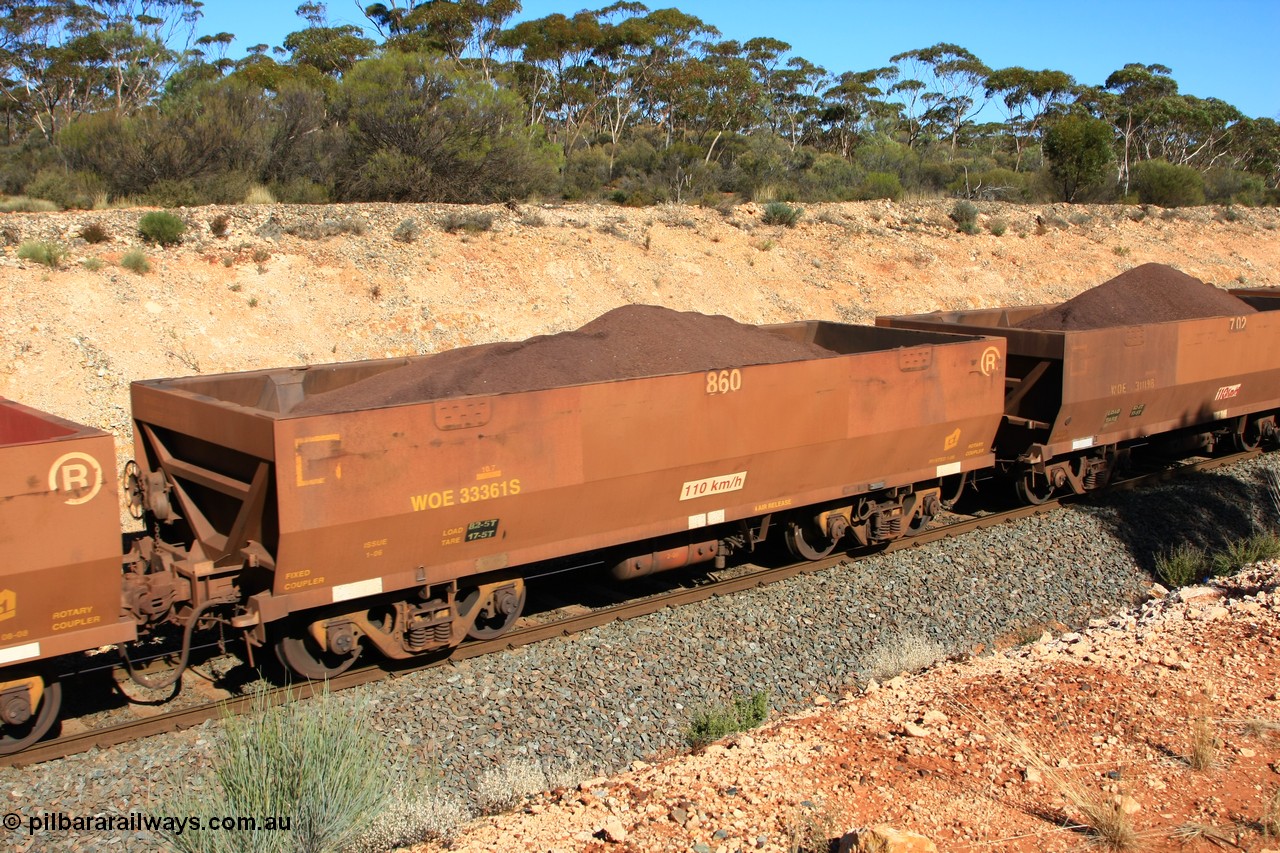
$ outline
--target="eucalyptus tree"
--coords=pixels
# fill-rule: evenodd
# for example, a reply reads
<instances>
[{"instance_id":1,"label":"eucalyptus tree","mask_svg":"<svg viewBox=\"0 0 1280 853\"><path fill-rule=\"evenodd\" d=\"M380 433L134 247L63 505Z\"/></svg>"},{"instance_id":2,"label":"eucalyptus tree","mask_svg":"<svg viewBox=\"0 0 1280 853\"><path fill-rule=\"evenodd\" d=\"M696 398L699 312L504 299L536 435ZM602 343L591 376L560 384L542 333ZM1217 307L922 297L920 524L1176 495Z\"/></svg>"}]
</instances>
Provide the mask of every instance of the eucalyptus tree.
<instances>
[{"instance_id":1,"label":"eucalyptus tree","mask_svg":"<svg viewBox=\"0 0 1280 853\"><path fill-rule=\"evenodd\" d=\"M0 71L5 81L2 97L48 142L54 142L58 130L80 115L106 109L127 115L154 101L172 75L192 59L193 37L203 4L196 0L28 0L24 3L11 0L0 5Z\"/></svg>"},{"instance_id":2,"label":"eucalyptus tree","mask_svg":"<svg viewBox=\"0 0 1280 853\"><path fill-rule=\"evenodd\" d=\"M688 74L682 94L676 108L682 123L693 132L700 143L706 146L704 164L711 161L717 145L726 134L744 133L759 125L764 113L768 94L755 73L742 45L732 40L706 44L698 57L689 59L684 65Z\"/></svg>"},{"instance_id":3,"label":"eucalyptus tree","mask_svg":"<svg viewBox=\"0 0 1280 853\"><path fill-rule=\"evenodd\" d=\"M898 118L901 107L883 100L889 85L897 73L897 69L889 66L858 72L843 72L824 93L818 119L819 126L828 144L833 146L842 157L849 158L862 136L875 122Z\"/></svg>"},{"instance_id":4,"label":"eucalyptus tree","mask_svg":"<svg viewBox=\"0 0 1280 853\"><path fill-rule=\"evenodd\" d=\"M1243 118L1233 129L1231 146L1233 166L1260 176L1271 191L1280 190L1280 123L1273 118Z\"/></svg>"},{"instance_id":5,"label":"eucalyptus tree","mask_svg":"<svg viewBox=\"0 0 1280 853\"><path fill-rule=\"evenodd\" d=\"M922 134L933 130L934 137L949 139L952 152L956 148L962 127L980 112L985 104L985 96L979 101L979 95L985 93L985 82L990 69L968 50L952 43L940 43L930 47L903 52L889 58L899 69L898 79L890 91L902 100L909 125L908 143L913 145Z\"/></svg>"},{"instance_id":6,"label":"eucalyptus tree","mask_svg":"<svg viewBox=\"0 0 1280 853\"><path fill-rule=\"evenodd\" d=\"M1172 164L1193 166L1203 171L1213 167L1223 158L1228 156L1233 128L1245 117L1238 109L1216 98L1203 99L1188 95L1162 97L1152 106L1138 139L1143 159L1162 159Z\"/></svg>"},{"instance_id":7,"label":"eucalyptus tree","mask_svg":"<svg viewBox=\"0 0 1280 853\"><path fill-rule=\"evenodd\" d=\"M377 43L363 35L362 29L352 24L333 26L328 23L326 4L322 2L306 2L297 7L297 14L308 22L308 26L285 36L282 47L292 65L311 67L328 78L336 79L349 70L357 61L372 55Z\"/></svg>"},{"instance_id":8,"label":"eucalyptus tree","mask_svg":"<svg viewBox=\"0 0 1280 853\"><path fill-rule=\"evenodd\" d=\"M513 64L514 85L528 107L528 124L533 125L547 123L551 129L563 128L573 135L583 119L585 92L581 86L581 71L601 43L600 23L596 13L582 11L569 18L558 12L539 19L520 22L497 36L497 45L520 56Z\"/></svg>"},{"instance_id":9,"label":"eucalyptus tree","mask_svg":"<svg viewBox=\"0 0 1280 853\"><path fill-rule=\"evenodd\" d=\"M698 18L674 8L651 11L644 19L650 28L649 48L650 60L644 86L639 93L639 107L649 120L664 131L667 147L671 144L678 119L688 119L687 115L680 115L679 104L688 97L685 91L691 80L698 77L700 72L696 64L704 47L720 36L719 30Z\"/></svg>"},{"instance_id":10,"label":"eucalyptus tree","mask_svg":"<svg viewBox=\"0 0 1280 853\"><path fill-rule=\"evenodd\" d=\"M1005 128L1014 145L1015 155L1014 171L1020 171L1024 152L1027 146L1039 136L1046 117L1063 109L1077 89L1073 76L1061 71L1051 70L1035 71L1016 66L993 71L986 77L985 90L987 98L997 97L1004 108Z\"/></svg>"},{"instance_id":11,"label":"eucalyptus tree","mask_svg":"<svg viewBox=\"0 0 1280 853\"><path fill-rule=\"evenodd\" d=\"M803 143L813 141L820 129L820 114L822 103L822 94L829 86L831 79L826 70L799 56L789 58L784 69L778 73L779 87L774 99L773 110L780 119L781 135L787 139L793 152Z\"/></svg>"},{"instance_id":12,"label":"eucalyptus tree","mask_svg":"<svg viewBox=\"0 0 1280 853\"><path fill-rule=\"evenodd\" d=\"M498 46L498 38L506 23L522 8L520 0L391 0L391 3L377 2L364 7L365 16L384 38L388 46L404 52L441 52L457 63L461 63L465 57L479 67L485 77L490 78L493 72L493 56Z\"/></svg>"},{"instance_id":13,"label":"eucalyptus tree","mask_svg":"<svg viewBox=\"0 0 1280 853\"><path fill-rule=\"evenodd\" d=\"M1171 76L1171 68L1158 64L1143 65L1138 63L1130 63L1109 75L1103 86L1082 92L1082 100L1090 105L1097 114L1109 122L1118 134L1121 145L1121 154L1117 161L1117 180L1126 196L1129 192L1130 172L1136 144L1142 132L1159 109L1163 100L1178 95L1178 86Z\"/></svg>"},{"instance_id":14,"label":"eucalyptus tree","mask_svg":"<svg viewBox=\"0 0 1280 853\"><path fill-rule=\"evenodd\" d=\"M353 200L433 201L460 203L502 201L550 190L559 161L557 149L523 123L521 105L514 93L447 59L426 54L391 51L382 56L360 62L342 79L337 106L349 135L345 167L338 170L338 188L343 197Z\"/></svg>"}]
</instances>

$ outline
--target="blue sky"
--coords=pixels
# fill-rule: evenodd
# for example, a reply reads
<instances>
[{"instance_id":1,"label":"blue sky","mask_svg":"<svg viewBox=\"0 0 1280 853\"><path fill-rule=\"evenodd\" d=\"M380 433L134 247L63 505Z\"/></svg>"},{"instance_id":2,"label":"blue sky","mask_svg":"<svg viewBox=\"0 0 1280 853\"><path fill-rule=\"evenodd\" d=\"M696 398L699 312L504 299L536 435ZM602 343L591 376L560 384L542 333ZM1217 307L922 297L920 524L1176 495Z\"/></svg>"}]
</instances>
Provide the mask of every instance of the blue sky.
<instances>
[{"instance_id":1,"label":"blue sky","mask_svg":"<svg viewBox=\"0 0 1280 853\"><path fill-rule=\"evenodd\" d=\"M918 0L891 2L867 0L650 0L650 9L673 5L719 29L724 37L743 41L756 36L771 36L792 44L793 52L835 73L887 65L890 55L947 41L965 47L992 68L1016 65L1067 71L1080 83L1101 84L1111 72L1130 62L1169 66L1183 93L1226 100L1251 117L1280 117L1280 0L1166 0L1157 4L1093 0L1004 0ZM238 37L230 55L239 58L252 43L280 44L286 34L305 25L294 13L301 0L206 0L201 33L232 32ZM521 19L602 7L610 1L524 0ZM369 0L328 0L329 17L333 22L366 24L360 9ZM999 120L994 106L984 118Z\"/></svg>"}]
</instances>

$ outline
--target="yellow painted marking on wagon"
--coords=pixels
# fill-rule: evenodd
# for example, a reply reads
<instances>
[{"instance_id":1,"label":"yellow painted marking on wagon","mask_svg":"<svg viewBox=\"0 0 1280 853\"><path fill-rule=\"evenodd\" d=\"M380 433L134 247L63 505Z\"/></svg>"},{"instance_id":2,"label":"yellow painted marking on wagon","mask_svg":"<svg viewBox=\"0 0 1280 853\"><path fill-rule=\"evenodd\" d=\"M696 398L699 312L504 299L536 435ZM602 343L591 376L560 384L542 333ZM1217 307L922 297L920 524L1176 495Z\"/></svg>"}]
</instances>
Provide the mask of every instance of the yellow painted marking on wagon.
<instances>
[{"instance_id":1,"label":"yellow painted marking on wagon","mask_svg":"<svg viewBox=\"0 0 1280 853\"><path fill-rule=\"evenodd\" d=\"M329 434L295 439L296 485L300 487L323 484L326 480L324 476L308 478L304 472L304 461L301 449L304 445L320 442L340 442L340 434ZM341 463L334 465L334 478L341 480Z\"/></svg>"}]
</instances>

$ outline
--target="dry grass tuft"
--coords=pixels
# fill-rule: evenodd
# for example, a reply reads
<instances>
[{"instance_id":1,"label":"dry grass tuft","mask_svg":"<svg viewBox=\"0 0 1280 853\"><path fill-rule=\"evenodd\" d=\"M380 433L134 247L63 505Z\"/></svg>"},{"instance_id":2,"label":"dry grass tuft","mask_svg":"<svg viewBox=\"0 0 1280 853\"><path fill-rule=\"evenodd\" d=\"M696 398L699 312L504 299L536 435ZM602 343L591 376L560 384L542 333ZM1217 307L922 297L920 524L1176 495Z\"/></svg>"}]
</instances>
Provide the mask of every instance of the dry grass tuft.
<instances>
[{"instance_id":1,"label":"dry grass tuft","mask_svg":"<svg viewBox=\"0 0 1280 853\"><path fill-rule=\"evenodd\" d=\"M547 780L541 767L535 762L521 758L486 771L480 780L475 793L475 805L482 814L498 814L512 809L528 796L547 789Z\"/></svg>"},{"instance_id":2,"label":"dry grass tuft","mask_svg":"<svg viewBox=\"0 0 1280 853\"><path fill-rule=\"evenodd\" d=\"M1280 837L1280 786L1273 793L1259 821L1261 830L1265 836L1273 838Z\"/></svg>"},{"instance_id":3,"label":"dry grass tuft","mask_svg":"<svg viewBox=\"0 0 1280 853\"><path fill-rule=\"evenodd\" d=\"M1217 736L1210 712L1210 701L1213 695L1207 687L1201 693L1196 705L1196 712L1190 723L1190 744L1187 760L1192 769L1199 771L1205 771L1214 768L1223 742Z\"/></svg>"},{"instance_id":4,"label":"dry grass tuft","mask_svg":"<svg viewBox=\"0 0 1280 853\"><path fill-rule=\"evenodd\" d=\"M827 853L832 847L833 836L838 832L836 819L821 803L805 800L786 821L784 830L787 836L787 848L790 853Z\"/></svg>"},{"instance_id":5,"label":"dry grass tuft","mask_svg":"<svg viewBox=\"0 0 1280 853\"><path fill-rule=\"evenodd\" d=\"M882 642L873 647L863 662L862 670L865 676L871 678L880 678L896 676L904 672L916 672L927 668L946 657L947 653L945 648L936 642L911 632L907 632Z\"/></svg>"},{"instance_id":6,"label":"dry grass tuft","mask_svg":"<svg viewBox=\"0 0 1280 853\"><path fill-rule=\"evenodd\" d=\"M1183 843L1190 841L1201 839L1207 840L1221 846L1225 843L1234 846L1231 838L1215 827L1211 825L1194 822L1187 822L1172 830L1171 837Z\"/></svg>"},{"instance_id":7,"label":"dry grass tuft","mask_svg":"<svg viewBox=\"0 0 1280 853\"><path fill-rule=\"evenodd\" d=\"M1001 732L995 732L994 737L1004 742L1023 759L1027 767L1036 769L1045 781L1052 784L1066 802L1068 819L1081 821L1076 828L1084 830L1100 845L1110 850L1125 851L1137 849L1141 839L1130 815L1123 810L1121 797L1109 795L1094 788L1075 776L1048 763L1025 740L1013 738Z\"/></svg>"},{"instance_id":8,"label":"dry grass tuft","mask_svg":"<svg viewBox=\"0 0 1280 853\"><path fill-rule=\"evenodd\" d=\"M1280 722L1262 719L1249 719L1237 721L1243 734L1259 739L1280 736Z\"/></svg>"}]
</instances>

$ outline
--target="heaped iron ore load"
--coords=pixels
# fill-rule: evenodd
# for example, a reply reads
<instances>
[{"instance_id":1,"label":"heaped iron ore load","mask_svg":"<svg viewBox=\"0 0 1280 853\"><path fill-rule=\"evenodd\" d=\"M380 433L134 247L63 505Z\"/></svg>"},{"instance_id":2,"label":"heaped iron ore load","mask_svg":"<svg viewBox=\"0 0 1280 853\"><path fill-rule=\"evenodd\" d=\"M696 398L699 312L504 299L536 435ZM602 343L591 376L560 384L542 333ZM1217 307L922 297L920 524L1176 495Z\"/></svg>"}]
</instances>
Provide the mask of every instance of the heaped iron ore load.
<instances>
[{"instance_id":1,"label":"heaped iron ore load","mask_svg":"<svg viewBox=\"0 0 1280 853\"><path fill-rule=\"evenodd\" d=\"M1232 294L1163 264L1147 263L1129 270L1056 306L1015 323L1018 328L1065 331L1072 331L1224 316L1240 316L1255 313L1255 309Z\"/></svg>"},{"instance_id":2,"label":"heaped iron ore load","mask_svg":"<svg viewBox=\"0 0 1280 853\"><path fill-rule=\"evenodd\" d=\"M722 316L711 316L644 305L628 305L613 310L575 330L526 340L465 347L422 358L334 390L309 396L291 411L310 414L472 396L543 390L556 387L707 370L831 357L837 354L811 342L790 339Z\"/></svg>"},{"instance_id":3,"label":"heaped iron ore load","mask_svg":"<svg viewBox=\"0 0 1280 853\"><path fill-rule=\"evenodd\" d=\"M282 657L304 675L322 674L348 664L363 641L396 658L507 629L524 599L523 567L572 554L607 550L616 577L632 577L751 550L773 530L801 554L829 553L839 540L886 541L926 524L947 500L939 481L989 466L1003 387L1003 341L813 322L765 329L665 309L637 308L615 312L574 333L435 356L134 383L137 455L147 482L164 481L145 498L151 513L181 534L157 552L176 572L198 577L209 597L235 586L245 603L238 625L266 643L268 625L285 622Z\"/></svg>"},{"instance_id":4,"label":"heaped iron ore load","mask_svg":"<svg viewBox=\"0 0 1280 853\"><path fill-rule=\"evenodd\" d=\"M0 397L0 667L0 752L16 752L42 737L57 716L61 695L57 680L48 676L45 661L63 655L136 638L134 622L121 616L121 539L112 436Z\"/></svg>"},{"instance_id":5,"label":"heaped iron ore load","mask_svg":"<svg viewBox=\"0 0 1280 853\"><path fill-rule=\"evenodd\" d=\"M1105 484L1134 448L1152 446L1210 449L1222 443L1249 448L1275 433L1274 411L1280 402L1280 319L1274 314L1260 311L1236 297L1164 265L1147 264L1122 274L1060 305L1016 307L877 318L879 326L997 335L1009 342L1005 415L994 446L999 464L1027 500L1042 501L1064 487L1078 493Z\"/></svg>"}]
</instances>

